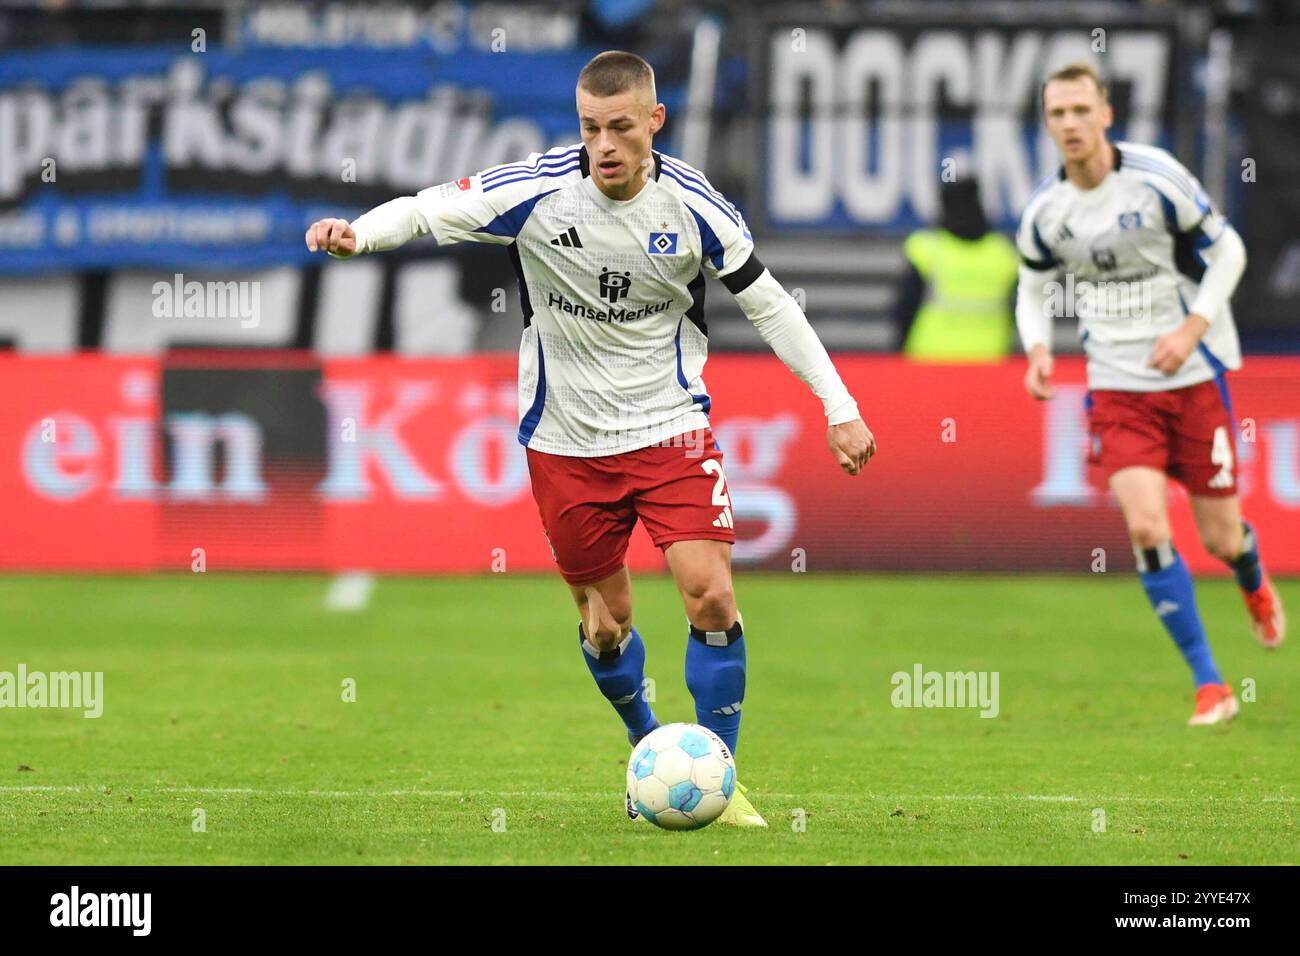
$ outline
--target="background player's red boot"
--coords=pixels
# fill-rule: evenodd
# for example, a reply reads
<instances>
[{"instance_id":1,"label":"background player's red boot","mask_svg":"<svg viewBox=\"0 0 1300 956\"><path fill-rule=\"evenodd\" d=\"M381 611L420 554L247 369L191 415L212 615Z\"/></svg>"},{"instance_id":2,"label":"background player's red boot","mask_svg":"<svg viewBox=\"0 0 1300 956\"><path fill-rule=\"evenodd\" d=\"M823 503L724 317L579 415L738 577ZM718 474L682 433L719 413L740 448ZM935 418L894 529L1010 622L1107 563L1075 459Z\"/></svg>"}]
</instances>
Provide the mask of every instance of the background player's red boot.
<instances>
[{"instance_id":1,"label":"background player's red boot","mask_svg":"<svg viewBox=\"0 0 1300 956\"><path fill-rule=\"evenodd\" d=\"M1251 627L1255 638L1265 647L1274 649L1284 641L1286 621L1281 600L1275 591L1269 579L1265 574L1259 588L1253 592L1242 592L1251 617Z\"/></svg>"},{"instance_id":2,"label":"background player's red boot","mask_svg":"<svg viewBox=\"0 0 1300 956\"><path fill-rule=\"evenodd\" d=\"M1207 684L1198 688L1196 696L1196 707L1194 713L1188 722L1188 726L1207 726L1231 720L1238 712L1239 707L1231 687L1226 684Z\"/></svg>"}]
</instances>

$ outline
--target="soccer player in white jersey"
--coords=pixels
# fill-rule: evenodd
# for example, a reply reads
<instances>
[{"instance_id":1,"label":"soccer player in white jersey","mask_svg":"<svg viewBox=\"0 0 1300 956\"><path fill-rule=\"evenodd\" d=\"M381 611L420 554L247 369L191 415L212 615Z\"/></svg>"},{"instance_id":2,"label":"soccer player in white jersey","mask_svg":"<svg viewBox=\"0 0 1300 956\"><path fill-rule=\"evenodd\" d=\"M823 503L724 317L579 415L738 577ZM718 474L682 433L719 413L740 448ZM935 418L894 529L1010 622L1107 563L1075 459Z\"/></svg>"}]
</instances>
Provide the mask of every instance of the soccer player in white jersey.
<instances>
[{"instance_id":1,"label":"soccer player in white jersey","mask_svg":"<svg viewBox=\"0 0 1300 956\"><path fill-rule=\"evenodd\" d=\"M652 139L666 121L649 64L634 54L609 50L586 64L578 79L576 97L582 141L390 201L349 222L326 218L307 229L307 246L339 257L390 250L418 236L432 235L440 244L471 240L506 245L517 274L525 323L519 357L519 441L525 446L533 490L552 551L580 612L581 653L600 691L620 715L633 745L658 724L642 693L645 647L633 622L631 581L623 559L638 517L663 553L683 600L689 625L685 669L698 720L735 751L745 690L746 649L729 567L735 522L718 448L709 429L711 400L701 376L708 349L703 308L705 273L721 280L773 350L821 401L828 424L828 446L844 472L856 476L876 450L875 440L800 307L755 256L751 235L739 211L695 168L652 149ZM738 788L721 820L740 825L767 825Z\"/></svg>"},{"instance_id":2,"label":"soccer player in white jersey","mask_svg":"<svg viewBox=\"0 0 1300 956\"><path fill-rule=\"evenodd\" d=\"M1192 671L1197 690L1191 725L1209 725L1233 718L1239 708L1232 690L1219 675L1198 613L1191 576L1174 547L1167 513L1166 482L1169 476L1186 486L1199 535L1207 551L1230 566L1243 593L1255 636L1265 647L1278 647L1286 633L1282 605L1261 565L1256 532L1243 521L1236 486L1234 427L1225 371L1242 365L1229 299L1245 267L1245 247L1233 227L1215 210L1196 179L1167 152L1153 147L1107 140L1112 113L1105 86L1089 66L1076 63L1050 75L1042 90L1045 123L1064 161L1060 171L1039 186L1023 212L1017 238L1022 258L1016 320L1030 362L1024 385L1036 400L1052 398L1050 337L1055 307L1072 299L1087 356L1090 461L1101 466L1121 507L1149 601Z\"/></svg>"}]
</instances>

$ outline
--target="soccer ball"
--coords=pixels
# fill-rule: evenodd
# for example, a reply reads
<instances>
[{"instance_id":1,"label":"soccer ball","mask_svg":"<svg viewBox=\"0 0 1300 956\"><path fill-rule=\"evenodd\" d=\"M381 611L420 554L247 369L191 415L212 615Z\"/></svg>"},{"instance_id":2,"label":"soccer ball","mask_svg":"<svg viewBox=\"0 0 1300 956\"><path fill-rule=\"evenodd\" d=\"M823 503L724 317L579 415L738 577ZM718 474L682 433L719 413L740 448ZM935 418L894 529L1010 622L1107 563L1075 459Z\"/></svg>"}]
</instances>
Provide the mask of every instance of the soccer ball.
<instances>
[{"instance_id":1,"label":"soccer ball","mask_svg":"<svg viewBox=\"0 0 1300 956\"><path fill-rule=\"evenodd\" d=\"M733 757L724 742L710 730L697 724L674 723L659 727L642 739L634 749L627 768L627 791L632 804L649 821L662 828L672 830L690 830L706 826L722 814L730 802L735 786L735 766Z\"/></svg>"}]
</instances>

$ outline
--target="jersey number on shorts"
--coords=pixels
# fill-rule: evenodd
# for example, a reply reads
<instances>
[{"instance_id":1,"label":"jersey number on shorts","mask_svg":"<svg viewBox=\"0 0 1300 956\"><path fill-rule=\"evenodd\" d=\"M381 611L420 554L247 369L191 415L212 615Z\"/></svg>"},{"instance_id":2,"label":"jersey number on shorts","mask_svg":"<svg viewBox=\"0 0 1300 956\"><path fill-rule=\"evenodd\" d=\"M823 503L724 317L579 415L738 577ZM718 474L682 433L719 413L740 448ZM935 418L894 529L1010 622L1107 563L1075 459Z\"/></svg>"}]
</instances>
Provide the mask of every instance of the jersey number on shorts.
<instances>
[{"instance_id":1,"label":"jersey number on shorts","mask_svg":"<svg viewBox=\"0 0 1300 956\"><path fill-rule=\"evenodd\" d=\"M1215 429L1210 463L1221 466L1220 471L1209 481L1208 486L1212 488L1223 488L1230 487L1233 481L1232 472L1234 461L1227 428L1222 425Z\"/></svg>"},{"instance_id":2,"label":"jersey number on shorts","mask_svg":"<svg viewBox=\"0 0 1300 956\"><path fill-rule=\"evenodd\" d=\"M732 513L731 502L727 491L721 462L715 459L707 459L700 464L707 473L717 475L712 495L712 504L723 508L722 512L713 520L713 525L722 528L734 528L734 518Z\"/></svg>"}]
</instances>

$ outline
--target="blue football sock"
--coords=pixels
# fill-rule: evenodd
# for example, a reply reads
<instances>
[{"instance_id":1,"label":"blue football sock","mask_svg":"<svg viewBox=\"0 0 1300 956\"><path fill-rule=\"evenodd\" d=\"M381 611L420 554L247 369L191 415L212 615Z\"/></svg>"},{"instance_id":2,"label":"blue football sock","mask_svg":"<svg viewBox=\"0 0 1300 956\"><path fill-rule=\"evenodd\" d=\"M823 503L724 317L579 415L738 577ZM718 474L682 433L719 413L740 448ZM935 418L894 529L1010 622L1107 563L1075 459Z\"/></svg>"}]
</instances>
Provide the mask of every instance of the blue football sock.
<instances>
[{"instance_id":1,"label":"blue football sock","mask_svg":"<svg viewBox=\"0 0 1300 956\"><path fill-rule=\"evenodd\" d=\"M734 754L736 749L746 682L746 655L741 622L737 621L726 631L704 631L690 625L685 662L685 673L687 686L694 699L698 723L714 732Z\"/></svg>"},{"instance_id":2,"label":"blue football sock","mask_svg":"<svg viewBox=\"0 0 1300 956\"><path fill-rule=\"evenodd\" d=\"M645 647L635 627L619 646L607 651L600 651L587 640L580 623L579 634L584 659L600 691L611 703L626 725L630 741L634 741L657 727L657 722L650 706L643 694Z\"/></svg>"},{"instance_id":3,"label":"blue football sock","mask_svg":"<svg viewBox=\"0 0 1300 956\"><path fill-rule=\"evenodd\" d=\"M1262 584L1262 570L1256 537L1253 528L1247 523L1243 522L1243 544L1241 553L1238 557L1227 562L1232 569L1239 586L1246 592L1255 592Z\"/></svg>"},{"instance_id":4,"label":"blue football sock","mask_svg":"<svg viewBox=\"0 0 1300 956\"><path fill-rule=\"evenodd\" d=\"M1191 669L1197 686L1222 683L1197 610L1192 579L1186 565L1170 543L1166 542L1154 549L1135 549L1142 584L1153 608Z\"/></svg>"}]
</instances>

